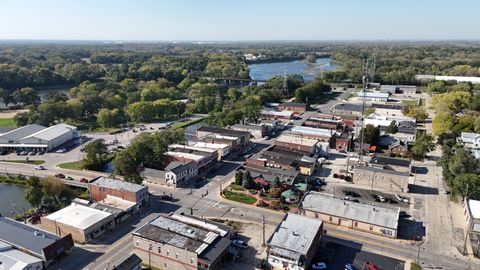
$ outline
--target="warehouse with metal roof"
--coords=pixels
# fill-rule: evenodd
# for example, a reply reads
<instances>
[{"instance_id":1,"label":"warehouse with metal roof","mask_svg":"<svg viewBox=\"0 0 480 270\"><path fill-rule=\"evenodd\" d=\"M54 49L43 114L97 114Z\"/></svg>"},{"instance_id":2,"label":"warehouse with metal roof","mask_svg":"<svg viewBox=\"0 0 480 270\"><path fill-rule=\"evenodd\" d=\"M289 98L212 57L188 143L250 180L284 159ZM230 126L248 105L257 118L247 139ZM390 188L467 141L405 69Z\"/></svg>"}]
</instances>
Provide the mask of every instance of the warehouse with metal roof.
<instances>
[{"instance_id":1,"label":"warehouse with metal roof","mask_svg":"<svg viewBox=\"0 0 480 270\"><path fill-rule=\"evenodd\" d=\"M64 144L73 139L79 138L80 134L76 127L66 124L58 124L50 127L46 127L35 124L31 124L7 132L0 135L0 151L50 151Z\"/></svg>"}]
</instances>

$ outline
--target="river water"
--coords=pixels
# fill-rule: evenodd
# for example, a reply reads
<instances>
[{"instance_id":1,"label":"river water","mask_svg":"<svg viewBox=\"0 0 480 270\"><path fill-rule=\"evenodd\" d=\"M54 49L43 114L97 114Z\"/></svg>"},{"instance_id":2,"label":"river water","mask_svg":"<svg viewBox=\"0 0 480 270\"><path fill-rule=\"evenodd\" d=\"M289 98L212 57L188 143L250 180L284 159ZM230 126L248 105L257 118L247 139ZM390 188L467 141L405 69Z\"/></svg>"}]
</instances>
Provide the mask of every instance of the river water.
<instances>
[{"instance_id":1,"label":"river water","mask_svg":"<svg viewBox=\"0 0 480 270\"><path fill-rule=\"evenodd\" d=\"M32 206L24 199L25 193L25 188L21 186L0 183L0 215L8 217L13 217L17 213L22 213L32 208Z\"/></svg>"},{"instance_id":2,"label":"river water","mask_svg":"<svg viewBox=\"0 0 480 270\"><path fill-rule=\"evenodd\" d=\"M250 72L249 74L252 79L257 80L268 80L275 76L282 76L285 74L289 75L294 74L298 74L302 75L305 81L310 81L321 74L322 70L325 71L334 71L340 68L340 65L333 63L330 58L317 58L316 63L314 64L306 62L302 60L298 60L286 62L274 62L270 63L250 64L249 66Z\"/></svg>"}]
</instances>

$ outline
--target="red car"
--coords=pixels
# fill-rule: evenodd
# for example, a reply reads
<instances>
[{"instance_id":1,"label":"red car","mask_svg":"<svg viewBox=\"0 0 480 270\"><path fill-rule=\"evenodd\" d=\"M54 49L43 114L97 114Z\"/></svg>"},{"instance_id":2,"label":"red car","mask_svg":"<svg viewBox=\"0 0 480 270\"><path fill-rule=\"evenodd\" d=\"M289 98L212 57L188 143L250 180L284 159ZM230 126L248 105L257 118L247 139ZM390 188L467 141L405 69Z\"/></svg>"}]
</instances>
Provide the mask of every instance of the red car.
<instances>
[{"instance_id":1,"label":"red car","mask_svg":"<svg viewBox=\"0 0 480 270\"><path fill-rule=\"evenodd\" d=\"M79 181L82 183L88 183L88 180L84 178L81 178Z\"/></svg>"},{"instance_id":2,"label":"red car","mask_svg":"<svg viewBox=\"0 0 480 270\"><path fill-rule=\"evenodd\" d=\"M380 270L378 267L373 264L372 264L368 262L367 261L364 265L364 268L368 270Z\"/></svg>"},{"instance_id":3,"label":"red car","mask_svg":"<svg viewBox=\"0 0 480 270\"><path fill-rule=\"evenodd\" d=\"M57 178L61 178L61 179L65 178L65 175L61 173L58 173L54 175L56 179Z\"/></svg>"}]
</instances>

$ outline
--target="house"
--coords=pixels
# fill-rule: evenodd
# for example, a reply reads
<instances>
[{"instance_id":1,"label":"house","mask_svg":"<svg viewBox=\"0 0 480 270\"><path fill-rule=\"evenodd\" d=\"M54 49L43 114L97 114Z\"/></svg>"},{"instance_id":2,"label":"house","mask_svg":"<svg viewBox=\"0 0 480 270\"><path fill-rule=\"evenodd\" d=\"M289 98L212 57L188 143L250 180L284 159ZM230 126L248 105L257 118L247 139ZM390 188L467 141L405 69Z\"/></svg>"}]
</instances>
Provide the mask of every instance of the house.
<instances>
[{"instance_id":1,"label":"house","mask_svg":"<svg viewBox=\"0 0 480 270\"><path fill-rule=\"evenodd\" d=\"M338 151L348 151L351 147L351 145L353 141L353 136L347 132L343 132L341 135L335 138L335 149Z\"/></svg>"},{"instance_id":2,"label":"house","mask_svg":"<svg viewBox=\"0 0 480 270\"><path fill-rule=\"evenodd\" d=\"M392 154L401 155L403 156L407 154L408 152L408 147L406 143L400 140L398 140L393 143L394 144L389 145L388 150L389 153Z\"/></svg>"},{"instance_id":3,"label":"house","mask_svg":"<svg viewBox=\"0 0 480 270\"><path fill-rule=\"evenodd\" d=\"M389 192L398 193L408 192L408 186L410 178L410 173L378 168L359 165L354 168L353 183L359 185L373 189Z\"/></svg>"},{"instance_id":4,"label":"house","mask_svg":"<svg viewBox=\"0 0 480 270\"><path fill-rule=\"evenodd\" d=\"M232 228L222 224L188 215L172 214L166 215L161 215L153 220L138 228L132 233L134 253L144 261L159 269L172 269L176 270L193 269L218 269L225 257L229 252L231 245Z\"/></svg>"},{"instance_id":5,"label":"house","mask_svg":"<svg viewBox=\"0 0 480 270\"><path fill-rule=\"evenodd\" d=\"M246 164L245 169L250 172L253 179L260 176L271 184L275 183L274 182L276 177L278 177L282 183L291 186L297 179L300 173L296 170L284 170L275 168L267 167L257 166L253 164Z\"/></svg>"},{"instance_id":6,"label":"house","mask_svg":"<svg viewBox=\"0 0 480 270\"><path fill-rule=\"evenodd\" d=\"M278 106L278 109L282 111L292 111L296 113L301 114L307 111L308 107L308 104L304 103L286 102L284 102Z\"/></svg>"},{"instance_id":7,"label":"house","mask_svg":"<svg viewBox=\"0 0 480 270\"><path fill-rule=\"evenodd\" d=\"M170 186L175 188L185 186L192 182L198 175L198 165L195 161L191 160L186 162L182 162L174 161L170 163L162 170L158 170L147 168L145 168L143 172L144 180L151 183L163 185Z\"/></svg>"},{"instance_id":8,"label":"house","mask_svg":"<svg viewBox=\"0 0 480 270\"><path fill-rule=\"evenodd\" d=\"M281 193L281 197L283 197L287 203L298 203L302 195L306 190L307 189L307 185L304 183L298 183L293 185L291 185L293 186L289 189Z\"/></svg>"},{"instance_id":9,"label":"house","mask_svg":"<svg viewBox=\"0 0 480 270\"><path fill-rule=\"evenodd\" d=\"M397 86L395 85L381 85L380 88L380 92L382 93L395 94L397 90Z\"/></svg>"},{"instance_id":10,"label":"house","mask_svg":"<svg viewBox=\"0 0 480 270\"><path fill-rule=\"evenodd\" d=\"M267 127L263 125L248 125L236 124L232 126L229 128L233 130L240 131L248 132L256 139L260 139L267 135Z\"/></svg>"},{"instance_id":11,"label":"house","mask_svg":"<svg viewBox=\"0 0 480 270\"><path fill-rule=\"evenodd\" d=\"M273 143L276 146L278 146L295 152L309 155L310 154L315 154L319 151L318 141L314 139L304 138L300 138L286 135L282 135L275 139Z\"/></svg>"},{"instance_id":12,"label":"house","mask_svg":"<svg viewBox=\"0 0 480 270\"><path fill-rule=\"evenodd\" d=\"M317 192L309 191L304 197L300 204L300 213L305 216L322 220L323 222L340 226L355 230L366 232L391 238L397 238L399 215L400 210L398 207L394 209L349 201L334 197L334 196Z\"/></svg>"},{"instance_id":13,"label":"house","mask_svg":"<svg viewBox=\"0 0 480 270\"><path fill-rule=\"evenodd\" d=\"M46 127L35 124L27 125L7 132L0 135L0 151L5 151L9 152L14 151L21 151L25 150L30 151L50 151L66 143L67 142L80 137L80 133L75 126L61 123L50 127Z\"/></svg>"},{"instance_id":14,"label":"house","mask_svg":"<svg viewBox=\"0 0 480 270\"><path fill-rule=\"evenodd\" d=\"M40 270L44 269L43 262L42 260L38 258L22 252L19 250L15 249L10 245L1 241L0 242L0 269L23 270Z\"/></svg>"},{"instance_id":15,"label":"house","mask_svg":"<svg viewBox=\"0 0 480 270\"><path fill-rule=\"evenodd\" d=\"M267 263L274 269L293 269L302 270L309 269L313 261L315 254L320 247L321 238L323 234L323 224L321 220L309 218L304 216L289 213L284 216L281 223L276 228L274 232L267 242Z\"/></svg>"},{"instance_id":16,"label":"house","mask_svg":"<svg viewBox=\"0 0 480 270\"><path fill-rule=\"evenodd\" d=\"M360 91L358 94L358 98L361 99L366 98L364 99L370 101L375 102L387 102L390 95L389 93L377 92L366 92Z\"/></svg>"},{"instance_id":17,"label":"house","mask_svg":"<svg viewBox=\"0 0 480 270\"><path fill-rule=\"evenodd\" d=\"M335 133L335 131L334 130L326 129L316 128L301 126L294 126L289 130L288 134L306 139L312 139L324 142L327 142L332 143L332 138Z\"/></svg>"},{"instance_id":18,"label":"house","mask_svg":"<svg viewBox=\"0 0 480 270\"><path fill-rule=\"evenodd\" d=\"M281 111L265 110L261 110L260 113L260 119L265 120L276 120L287 121L291 120L293 116L293 112L291 111Z\"/></svg>"},{"instance_id":19,"label":"house","mask_svg":"<svg viewBox=\"0 0 480 270\"><path fill-rule=\"evenodd\" d=\"M197 139L201 140L205 138L218 135L221 136L233 137L238 139L239 140L238 145L239 148L242 148L249 144L250 144L250 138L251 134L249 132L233 130L229 129L215 127L211 127L203 126L199 128L198 128L196 132Z\"/></svg>"},{"instance_id":20,"label":"house","mask_svg":"<svg viewBox=\"0 0 480 270\"><path fill-rule=\"evenodd\" d=\"M384 156L380 156L376 155L371 158L369 165L376 168L406 172L410 172L411 170L411 159L396 158Z\"/></svg>"},{"instance_id":21,"label":"house","mask_svg":"<svg viewBox=\"0 0 480 270\"><path fill-rule=\"evenodd\" d=\"M478 133L476 133L462 132L460 137L456 140L466 148L473 149L480 149L480 134Z\"/></svg>"},{"instance_id":22,"label":"house","mask_svg":"<svg viewBox=\"0 0 480 270\"><path fill-rule=\"evenodd\" d=\"M105 177L97 177L90 182L89 185L91 200L98 202L105 200L109 196L116 197L126 201L134 203L137 209L147 204L149 200L150 196L149 197L148 187L137 184L132 183Z\"/></svg>"},{"instance_id":23,"label":"house","mask_svg":"<svg viewBox=\"0 0 480 270\"><path fill-rule=\"evenodd\" d=\"M15 249L41 260L44 267L48 267L51 263L67 254L71 253L74 247L74 243L71 235L67 234L59 236L29 225L21 223L5 217L0 217L0 243L5 243L4 248L8 250L7 244ZM2 250L0 254L4 254Z\"/></svg>"},{"instance_id":24,"label":"house","mask_svg":"<svg viewBox=\"0 0 480 270\"><path fill-rule=\"evenodd\" d=\"M82 243L88 243L98 236L109 230L113 230L115 226L114 214L101 210L75 203L71 203L70 205L46 216L41 216L41 227L60 236L69 235L76 241Z\"/></svg>"},{"instance_id":25,"label":"house","mask_svg":"<svg viewBox=\"0 0 480 270\"><path fill-rule=\"evenodd\" d=\"M466 217L467 227L470 232L480 233L480 201L476 200L469 199L464 201L464 213Z\"/></svg>"}]
</instances>

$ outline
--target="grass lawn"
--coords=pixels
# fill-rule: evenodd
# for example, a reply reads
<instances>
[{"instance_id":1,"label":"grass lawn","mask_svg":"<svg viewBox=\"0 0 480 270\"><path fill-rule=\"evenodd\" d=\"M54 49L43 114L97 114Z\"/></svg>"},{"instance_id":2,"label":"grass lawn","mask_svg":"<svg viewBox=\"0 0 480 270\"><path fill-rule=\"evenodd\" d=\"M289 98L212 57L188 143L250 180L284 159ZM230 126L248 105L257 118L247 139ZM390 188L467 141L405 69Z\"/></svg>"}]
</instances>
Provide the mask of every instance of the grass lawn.
<instances>
[{"instance_id":1,"label":"grass lawn","mask_svg":"<svg viewBox=\"0 0 480 270\"><path fill-rule=\"evenodd\" d=\"M22 160L2 160L2 162L17 163L25 164L29 164L40 165L45 163L45 161L43 160L28 160L30 161Z\"/></svg>"},{"instance_id":2,"label":"grass lawn","mask_svg":"<svg viewBox=\"0 0 480 270\"><path fill-rule=\"evenodd\" d=\"M246 190L240 185L234 184L230 184L232 185L230 186L232 190L239 191L241 191Z\"/></svg>"},{"instance_id":3,"label":"grass lawn","mask_svg":"<svg viewBox=\"0 0 480 270\"><path fill-rule=\"evenodd\" d=\"M188 126L202 121L206 119L203 118L198 118L200 119L189 120L191 121L180 122L178 121L172 124L171 128L173 129L177 129L186 127Z\"/></svg>"},{"instance_id":4,"label":"grass lawn","mask_svg":"<svg viewBox=\"0 0 480 270\"><path fill-rule=\"evenodd\" d=\"M76 170L82 170L83 168L83 161L81 160L79 161L70 162L58 164L58 167L65 169Z\"/></svg>"},{"instance_id":5,"label":"grass lawn","mask_svg":"<svg viewBox=\"0 0 480 270\"><path fill-rule=\"evenodd\" d=\"M254 203L258 200L257 199L253 197L242 193L238 193L225 190L223 193L226 198L233 201L249 204L253 204Z\"/></svg>"},{"instance_id":6,"label":"grass lawn","mask_svg":"<svg viewBox=\"0 0 480 270\"><path fill-rule=\"evenodd\" d=\"M4 127L8 128L12 127L16 127L16 125L13 118L3 118L5 119L0 119L0 127Z\"/></svg>"},{"instance_id":7,"label":"grass lawn","mask_svg":"<svg viewBox=\"0 0 480 270\"><path fill-rule=\"evenodd\" d=\"M406 105L417 106L422 104L418 104L421 103L421 99L420 101L418 100L402 100L402 104Z\"/></svg>"},{"instance_id":8,"label":"grass lawn","mask_svg":"<svg viewBox=\"0 0 480 270\"><path fill-rule=\"evenodd\" d=\"M418 265L417 264L412 262L411 265L411 266L410 270L422 270L422 267Z\"/></svg>"}]
</instances>

